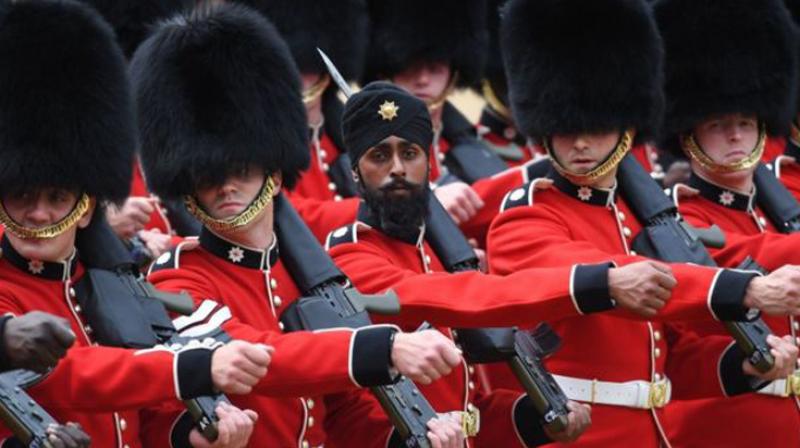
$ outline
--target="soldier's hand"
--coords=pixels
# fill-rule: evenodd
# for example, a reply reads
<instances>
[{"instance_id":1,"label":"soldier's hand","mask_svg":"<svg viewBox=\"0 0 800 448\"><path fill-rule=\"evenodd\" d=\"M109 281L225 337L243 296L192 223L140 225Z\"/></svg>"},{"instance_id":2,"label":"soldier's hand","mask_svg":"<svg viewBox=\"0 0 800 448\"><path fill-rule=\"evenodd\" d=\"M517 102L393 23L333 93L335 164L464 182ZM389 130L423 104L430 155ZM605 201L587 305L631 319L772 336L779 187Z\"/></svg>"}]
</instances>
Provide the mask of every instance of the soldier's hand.
<instances>
[{"instance_id":1,"label":"soldier's hand","mask_svg":"<svg viewBox=\"0 0 800 448\"><path fill-rule=\"evenodd\" d=\"M5 330L2 336L7 356L13 368L22 368L42 373L55 366L60 358L64 357L69 347L74 343L76 335L72 332L68 320L39 311L34 311L21 316L9 319L5 326Z\"/></svg>"},{"instance_id":2,"label":"soldier's hand","mask_svg":"<svg viewBox=\"0 0 800 448\"><path fill-rule=\"evenodd\" d=\"M454 413L447 413L441 414L436 418L431 419L427 424L428 430L427 436L433 448L463 448L466 437L463 431L460 413L456 412Z\"/></svg>"},{"instance_id":3,"label":"soldier's hand","mask_svg":"<svg viewBox=\"0 0 800 448\"><path fill-rule=\"evenodd\" d=\"M91 441L90 436L84 432L79 424L70 422L65 425L51 425L46 430L48 435L47 439L52 448L89 448Z\"/></svg>"},{"instance_id":4,"label":"soldier's hand","mask_svg":"<svg viewBox=\"0 0 800 448\"><path fill-rule=\"evenodd\" d=\"M260 344L254 344L243 341L233 341L215 350L212 356L212 363L211 370L214 386L223 393L232 394L248 394L261 378L266 375L274 348Z\"/></svg>"},{"instance_id":5,"label":"soldier's hand","mask_svg":"<svg viewBox=\"0 0 800 448\"><path fill-rule=\"evenodd\" d=\"M162 233L159 229L154 229L150 230L142 230L136 233L145 245L153 258L154 259L158 258L161 254L170 250L172 241L171 235Z\"/></svg>"},{"instance_id":6,"label":"soldier's hand","mask_svg":"<svg viewBox=\"0 0 800 448\"><path fill-rule=\"evenodd\" d=\"M154 200L152 198L140 197L129 197L125 202L121 208L110 206L106 209L106 216L109 224L117 235L121 238L126 240L131 238L149 222L150 216L155 210Z\"/></svg>"},{"instance_id":7,"label":"soldier's hand","mask_svg":"<svg viewBox=\"0 0 800 448\"><path fill-rule=\"evenodd\" d=\"M549 431L545 427L545 433L554 441L562 443L570 443L576 441L588 428L591 424L591 408L588 404L583 404L572 401L568 401L567 406L569 410L567 427L562 431L557 433Z\"/></svg>"},{"instance_id":8,"label":"soldier's hand","mask_svg":"<svg viewBox=\"0 0 800 448\"><path fill-rule=\"evenodd\" d=\"M692 172L689 162L681 160L677 160L670 165L663 179L663 184L664 188L670 188L679 183L688 183Z\"/></svg>"},{"instance_id":9,"label":"soldier's hand","mask_svg":"<svg viewBox=\"0 0 800 448\"><path fill-rule=\"evenodd\" d=\"M769 315L800 315L800 266L786 265L774 271L767 276L754 278L748 286L744 301L744 305L750 308L756 308Z\"/></svg>"},{"instance_id":10,"label":"soldier's hand","mask_svg":"<svg viewBox=\"0 0 800 448\"><path fill-rule=\"evenodd\" d=\"M610 296L616 301L618 307L627 310L644 317L653 317L665 306L666 302L671 296L672 290L677 283L669 265L651 260L647 260L608 270Z\"/></svg>"},{"instance_id":11,"label":"soldier's hand","mask_svg":"<svg viewBox=\"0 0 800 448\"><path fill-rule=\"evenodd\" d=\"M468 184L461 182L456 182L438 187L434 190L434 194L454 221L458 224L460 224L468 221L477 214L478 210L484 206L483 202L476 192Z\"/></svg>"},{"instance_id":12,"label":"soldier's hand","mask_svg":"<svg viewBox=\"0 0 800 448\"><path fill-rule=\"evenodd\" d=\"M218 424L218 436L215 442L208 441L196 428L190 432L189 441L192 447L197 448L241 448L246 447L254 429L254 425L258 418L257 413L251 410L242 410L232 405L223 402L218 405L216 409L216 414L219 419Z\"/></svg>"},{"instance_id":13,"label":"soldier's hand","mask_svg":"<svg viewBox=\"0 0 800 448\"><path fill-rule=\"evenodd\" d=\"M769 371L765 373L761 373L750 364L747 360L743 361L742 367L745 374L757 377L764 380L770 381L778 379L785 379L797 369L798 365L798 346L792 341L792 337L787 335L781 338L773 335L768 335L767 341L771 348L769 352L773 355L775 362L773 368Z\"/></svg>"},{"instance_id":14,"label":"soldier's hand","mask_svg":"<svg viewBox=\"0 0 800 448\"><path fill-rule=\"evenodd\" d=\"M399 372L414 381L426 385L450 373L454 367L461 363L461 351L455 346L454 342L436 330L426 330L413 333L397 333L395 337L391 355L391 359L394 366Z\"/></svg>"}]
</instances>

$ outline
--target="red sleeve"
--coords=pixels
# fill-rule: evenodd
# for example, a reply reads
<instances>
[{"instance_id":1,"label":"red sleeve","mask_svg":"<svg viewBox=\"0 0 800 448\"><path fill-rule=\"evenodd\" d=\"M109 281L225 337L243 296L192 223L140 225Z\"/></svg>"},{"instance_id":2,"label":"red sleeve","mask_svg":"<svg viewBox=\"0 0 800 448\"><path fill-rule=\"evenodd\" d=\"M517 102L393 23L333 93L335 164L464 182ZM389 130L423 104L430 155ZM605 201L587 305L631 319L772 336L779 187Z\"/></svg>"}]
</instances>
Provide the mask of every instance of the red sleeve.
<instances>
[{"instance_id":1,"label":"red sleeve","mask_svg":"<svg viewBox=\"0 0 800 448\"><path fill-rule=\"evenodd\" d=\"M504 198L509 191L520 186L525 183L525 176L524 172L520 167L508 169L489 178L479 180L471 185L472 187L485 204L472 219L461 225L461 229L467 237L476 239L481 245L485 245L485 240L490 224L499 212Z\"/></svg>"},{"instance_id":2,"label":"red sleeve","mask_svg":"<svg viewBox=\"0 0 800 448\"><path fill-rule=\"evenodd\" d=\"M542 204L532 206L518 207L505 211L494 222L489 233L488 246L489 250L488 259L490 272L502 275L508 275L527 268L570 265L576 263L594 263L609 262L621 266L648 259L640 256L607 253L588 241L573 240L568 227L549 206ZM670 264L677 281L677 285L666 305L656 317L647 320L665 321L706 320L710 318L730 317L729 312L736 315L744 312L738 304L734 309L726 307L733 296L740 306L749 279L739 278L743 274L714 268L678 263ZM637 318L629 313L618 311L622 317Z\"/></svg>"},{"instance_id":3,"label":"red sleeve","mask_svg":"<svg viewBox=\"0 0 800 448\"><path fill-rule=\"evenodd\" d=\"M324 243L326 237L330 231L348 224L356 220L360 198L350 198L339 201L323 200L308 198L290 192L286 192L287 197L303 220L307 225L320 243Z\"/></svg>"},{"instance_id":4,"label":"red sleeve","mask_svg":"<svg viewBox=\"0 0 800 448\"><path fill-rule=\"evenodd\" d=\"M175 324L179 331L188 328L182 335L191 336L220 327L233 338L273 346L275 350L268 373L255 388L256 392L273 396L322 395L368 385L372 382L388 381L388 360L382 360L379 356L367 357L364 350L385 344L388 354L389 334L396 330L385 326L374 326L356 330L342 329L314 332L298 332L283 334L278 331L260 330L245 324L231 315L230 310L216 299L223 296L205 276L188 268L182 267L178 269L166 269L151 273L148 279L160 289L173 292L186 291L192 296L197 308L194 314L176 319Z\"/></svg>"},{"instance_id":5,"label":"red sleeve","mask_svg":"<svg viewBox=\"0 0 800 448\"><path fill-rule=\"evenodd\" d=\"M392 425L379 403L368 390L359 390L345 393L332 394L325 397L326 412L324 425L327 437L326 443L331 446L354 446L368 448L385 448L394 430Z\"/></svg>"}]
</instances>

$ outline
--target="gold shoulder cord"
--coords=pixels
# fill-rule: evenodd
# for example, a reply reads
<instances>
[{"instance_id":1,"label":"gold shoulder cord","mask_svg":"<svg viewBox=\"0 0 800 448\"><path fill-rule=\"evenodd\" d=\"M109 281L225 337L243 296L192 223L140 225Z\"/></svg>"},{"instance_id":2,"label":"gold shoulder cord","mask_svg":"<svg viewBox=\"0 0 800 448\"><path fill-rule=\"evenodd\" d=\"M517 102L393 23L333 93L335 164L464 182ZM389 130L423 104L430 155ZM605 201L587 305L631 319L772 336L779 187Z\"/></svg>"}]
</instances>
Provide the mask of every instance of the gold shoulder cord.
<instances>
[{"instance_id":1,"label":"gold shoulder cord","mask_svg":"<svg viewBox=\"0 0 800 448\"><path fill-rule=\"evenodd\" d=\"M212 231L226 231L235 229L246 225L253 221L264 209L272 200L275 186L271 177L268 177L263 186L259 194L248 206L243 212L233 217L225 219L216 219L207 214L203 208L199 205L194 197L190 195L184 198L188 211L193 215Z\"/></svg>"},{"instance_id":2,"label":"gold shoulder cord","mask_svg":"<svg viewBox=\"0 0 800 448\"><path fill-rule=\"evenodd\" d=\"M611 154L599 165L590 171L584 174L579 174L573 173L565 169L554 155L549 139L544 139L544 146L553 161L553 165L562 175L566 175L580 181L593 181L608 175L622 160L625 156L632 148L635 134L633 128L625 131Z\"/></svg>"},{"instance_id":3,"label":"gold shoulder cord","mask_svg":"<svg viewBox=\"0 0 800 448\"><path fill-rule=\"evenodd\" d=\"M759 163L764 152L767 137L765 128L762 123L759 127L759 135L758 140L753 150L746 158L734 163L725 165L716 163L709 157L704 152L697 143L693 134L684 135L680 137L681 146L686 154L710 172L719 173L730 173L749 169L755 166Z\"/></svg>"},{"instance_id":4,"label":"gold shoulder cord","mask_svg":"<svg viewBox=\"0 0 800 448\"><path fill-rule=\"evenodd\" d=\"M511 112L508 108L499 98L492 87L490 82L485 78L482 82L482 92L483 96L490 108L500 116L504 120L509 124L513 121Z\"/></svg>"},{"instance_id":5,"label":"gold shoulder cord","mask_svg":"<svg viewBox=\"0 0 800 448\"><path fill-rule=\"evenodd\" d=\"M304 104L308 104L314 101L321 96L326 89L330 83L331 79L328 74L324 74L316 83L307 89L302 92L302 99Z\"/></svg>"},{"instance_id":6,"label":"gold shoulder cord","mask_svg":"<svg viewBox=\"0 0 800 448\"><path fill-rule=\"evenodd\" d=\"M56 223L45 227L37 228L29 228L21 225L14 221L7 213L4 207L0 203L0 221L9 232L22 239L50 239L59 236L72 227L81 219L88 210L90 205L90 200L88 195L84 193L68 215Z\"/></svg>"}]
</instances>

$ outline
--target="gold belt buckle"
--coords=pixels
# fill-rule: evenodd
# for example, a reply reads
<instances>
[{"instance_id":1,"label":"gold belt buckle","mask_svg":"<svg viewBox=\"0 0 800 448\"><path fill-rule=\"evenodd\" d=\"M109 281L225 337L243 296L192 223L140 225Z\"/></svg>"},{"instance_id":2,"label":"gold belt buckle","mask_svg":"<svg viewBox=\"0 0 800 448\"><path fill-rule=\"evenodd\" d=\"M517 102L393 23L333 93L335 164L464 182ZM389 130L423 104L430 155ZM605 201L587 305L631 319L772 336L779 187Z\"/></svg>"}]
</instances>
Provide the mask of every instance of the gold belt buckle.
<instances>
[{"instance_id":1,"label":"gold belt buckle","mask_svg":"<svg viewBox=\"0 0 800 448\"><path fill-rule=\"evenodd\" d=\"M667 397L667 383L665 380L664 382L652 383L650 385L650 390L648 400L648 404L650 408L662 408L666 405Z\"/></svg>"},{"instance_id":2,"label":"gold belt buckle","mask_svg":"<svg viewBox=\"0 0 800 448\"><path fill-rule=\"evenodd\" d=\"M466 437L475 437L478 433L480 429L480 412L478 408L473 406L469 406L467 411L461 413L461 417L462 429Z\"/></svg>"},{"instance_id":3,"label":"gold belt buckle","mask_svg":"<svg viewBox=\"0 0 800 448\"><path fill-rule=\"evenodd\" d=\"M796 371L787 378L786 383L786 396L800 396L800 371Z\"/></svg>"}]
</instances>

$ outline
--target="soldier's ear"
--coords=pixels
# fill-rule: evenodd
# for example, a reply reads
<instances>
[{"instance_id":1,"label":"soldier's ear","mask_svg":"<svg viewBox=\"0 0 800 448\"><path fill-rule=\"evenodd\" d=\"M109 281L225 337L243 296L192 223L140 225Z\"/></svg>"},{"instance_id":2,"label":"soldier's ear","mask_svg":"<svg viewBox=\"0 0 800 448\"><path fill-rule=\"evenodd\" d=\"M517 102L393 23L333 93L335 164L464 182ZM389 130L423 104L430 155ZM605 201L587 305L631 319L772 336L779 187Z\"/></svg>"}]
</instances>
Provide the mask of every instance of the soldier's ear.
<instances>
[{"instance_id":1,"label":"soldier's ear","mask_svg":"<svg viewBox=\"0 0 800 448\"><path fill-rule=\"evenodd\" d=\"M97 201L95 197L90 197L89 202L89 207L87 211L83 215L80 219L77 224L79 229L83 229L87 227L90 223L94 214L95 209L97 205Z\"/></svg>"},{"instance_id":2,"label":"soldier's ear","mask_svg":"<svg viewBox=\"0 0 800 448\"><path fill-rule=\"evenodd\" d=\"M282 187L282 173L280 172L276 172L270 175L272 179L274 185L273 194L272 192L273 197L277 196L280 192Z\"/></svg>"}]
</instances>

